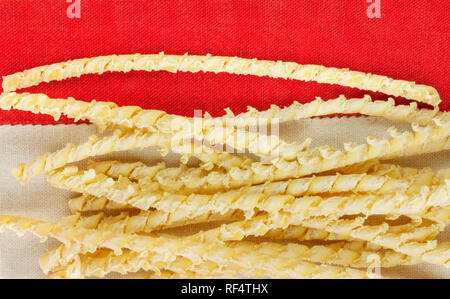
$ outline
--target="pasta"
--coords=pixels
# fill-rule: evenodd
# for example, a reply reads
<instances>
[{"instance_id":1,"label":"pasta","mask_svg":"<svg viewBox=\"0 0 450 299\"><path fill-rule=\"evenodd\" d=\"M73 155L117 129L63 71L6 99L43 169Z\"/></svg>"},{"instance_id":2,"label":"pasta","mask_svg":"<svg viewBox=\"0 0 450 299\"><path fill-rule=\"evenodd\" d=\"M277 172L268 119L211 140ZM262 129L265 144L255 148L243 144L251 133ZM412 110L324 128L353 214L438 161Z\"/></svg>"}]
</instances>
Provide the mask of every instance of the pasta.
<instances>
[{"instance_id":1,"label":"pasta","mask_svg":"<svg viewBox=\"0 0 450 299\"><path fill-rule=\"evenodd\" d=\"M335 193L352 191L355 192L374 192L387 193L405 190L412 187L412 178L409 182L405 179L389 179L391 178L375 175L370 175L365 172L360 174L341 174L307 177L309 178L291 179L286 182L266 183L268 188L285 185L289 185L290 190L297 190L294 194L296 195L322 193ZM162 183L166 180L172 180L175 182L182 177L188 175L187 168L182 166L179 168L165 168L160 164L153 166L147 166L142 163L120 163L116 161L104 161L97 163L90 163L89 168L93 169L98 174L104 174L115 179L122 177L126 177L133 181L146 183L150 181L154 181ZM191 188L189 193L195 193ZM161 188L166 189L166 184Z\"/></svg>"},{"instance_id":2,"label":"pasta","mask_svg":"<svg viewBox=\"0 0 450 299\"><path fill-rule=\"evenodd\" d=\"M206 138L211 145L227 143L239 151L247 149L256 154L267 155L274 155L274 149L280 147L283 151L276 151L280 156L292 151L300 151L309 145L309 140L302 144L288 144L274 136L262 135L256 132L242 132L234 128L204 128L202 124L197 129L196 120L167 114L163 111L153 110L143 110L135 106L117 107L114 103L93 101L89 103L72 99L52 99L44 94L22 94L10 93L0 96L0 108L7 110L14 108L27 111L38 112L51 115L57 120L63 114L76 120L89 120L98 125L102 130L108 127L120 126L130 128L148 129L154 131L156 126L168 139L166 146L163 142L158 143L164 150L179 144L181 140L195 137L201 140ZM194 151L203 152L203 150L194 148Z\"/></svg>"},{"instance_id":3,"label":"pasta","mask_svg":"<svg viewBox=\"0 0 450 299\"><path fill-rule=\"evenodd\" d=\"M97 197L89 195L83 194L83 195L70 199L68 203L69 208L72 213L87 212L103 210L103 209L108 210L116 210L133 209L133 207L131 206L120 204L116 202L108 200L107 198L101 197Z\"/></svg>"},{"instance_id":4,"label":"pasta","mask_svg":"<svg viewBox=\"0 0 450 299\"><path fill-rule=\"evenodd\" d=\"M96 229L121 233L149 233L160 230L181 226L207 222L224 221L230 221L242 219L241 213L234 211L229 212L225 214L216 214L208 213L202 214L190 219L186 219L185 214L179 212L177 213L170 213L156 210L154 211L142 211L136 214L132 214L128 212L123 212L115 216L107 216L103 213L99 213L89 216L83 217L79 214L73 214L79 217L74 226L91 229Z\"/></svg>"},{"instance_id":5,"label":"pasta","mask_svg":"<svg viewBox=\"0 0 450 299\"><path fill-rule=\"evenodd\" d=\"M88 252L92 252L101 247L109 248L118 255L123 253L125 248L134 252L150 254L155 253L159 256L158 262L164 264L173 260L173 255L164 254L168 249L176 255L184 256L188 261L188 265L201 263L205 260L211 260L219 264L230 264L238 268L242 273L259 276L266 275L281 278L363 278L367 275L361 271L329 266L325 267L293 259L300 250L294 250L290 246L288 251L282 244L268 243L255 244L244 241L225 247L216 242L204 242L208 240L213 240L208 237L208 232L200 233L200 238L196 235L182 239L165 236L152 237L127 234L114 234L106 231L75 228L71 225L55 224L42 221L11 216L0 216L0 228L4 229L7 227L19 233L29 230L42 238L51 235L65 242L75 241L84 246ZM255 263L248 265L250 255ZM73 222L73 216L66 221ZM203 247L210 249L199 251ZM229 256L234 256L234 259L229 259ZM273 273L272 269L279 270Z\"/></svg>"},{"instance_id":6,"label":"pasta","mask_svg":"<svg viewBox=\"0 0 450 299\"><path fill-rule=\"evenodd\" d=\"M317 65L303 65L292 62L272 61L207 55L203 56L187 55L166 55L162 52L158 54L140 55L142 54L101 56L92 58L78 59L46 66L42 66L4 77L2 85L4 91L11 91L36 85L42 82L48 82L56 80L62 80L73 77L78 77L84 74L101 74L108 71L115 71L128 72L132 70L141 70L150 71L163 70L175 73L179 71L188 72L212 72L217 73L222 72L247 75L264 76L305 81L315 81L321 83L336 84L366 90L382 92L391 95L424 102L436 107L441 101L437 92L432 86L418 85L413 82L392 79L384 76L375 75L352 71L345 69L329 68Z\"/></svg>"},{"instance_id":7,"label":"pasta","mask_svg":"<svg viewBox=\"0 0 450 299\"><path fill-rule=\"evenodd\" d=\"M430 109L418 109L417 105L414 101L409 105L396 105L392 97L387 101L373 101L369 95L366 95L362 98L353 98L347 99L343 94L337 98L325 101L319 97L313 101L303 104L296 102L289 106L282 108L275 105L264 111L258 111L250 106L247 112L234 116L230 116L235 122L241 126L248 126L257 125L258 119L264 119L270 122L284 122L319 116L324 116L334 114L358 114L372 116L383 117L390 120L397 121L415 122L421 125L426 125L431 123L434 118L448 119L448 113L439 111L438 109L428 110Z\"/></svg>"},{"instance_id":8,"label":"pasta","mask_svg":"<svg viewBox=\"0 0 450 299\"><path fill-rule=\"evenodd\" d=\"M50 173L48 179L52 186L89 194L98 197L105 197L120 204L129 205L142 210L153 208L171 213L181 209L187 219L206 213L227 213L234 210L240 210L244 212L247 218L252 217L257 210L269 213L283 211L296 215L300 218L309 216L332 215L338 212L342 215L363 213L367 215L378 214L392 214L396 213L414 216L422 216L431 206L441 206L445 207L449 205L448 189L447 185L438 185L433 188L423 188L419 194L409 194L399 192L385 195L365 195L357 194L341 196L333 196L325 198L320 196L309 196L297 197L304 194L328 192L333 185L340 191L349 191L348 187L343 183L342 187L336 186L336 177L320 177L254 186L212 195L191 194L187 195L164 193L159 190L159 186L147 185L142 187L121 176L118 181L101 174L97 175L93 169L79 173L76 167L67 167L61 170ZM381 184L376 185L376 180L368 179L367 184L378 189L382 187L386 181L381 178ZM367 191L363 183L358 191ZM354 182L354 177L349 180ZM314 181L318 183L310 185Z\"/></svg>"},{"instance_id":9,"label":"pasta","mask_svg":"<svg viewBox=\"0 0 450 299\"><path fill-rule=\"evenodd\" d=\"M94 135L79 145L67 144L63 149L45 154L28 164L20 164L13 169L13 175L22 183L40 174L46 174L50 186L79 192L67 202L72 215L63 217L56 223L18 216L0 215L0 231L10 229L21 235L29 231L43 240L52 237L63 243L41 256L39 265L48 278L72 278L105 277L111 273L130 274L143 270L151 273L136 278L367 278L372 276L363 268L407 266L425 262L450 267L450 243L437 237L450 223L450 168L436 172L429 168L418 169L381 161L450 149L450 113L439 110L440 97L433 87L371 74L315 65L220 56L171 55L159 54L114 55L80 59L38 67L3 77L0 110L15 109L51 115L57 120L63 115L76 120L89 120L102 132L107 129L112 133L101 137ZM335 84L399 96L416 101L406 105L396 105L394 99L374 101L368 94L361 98L347 98L343 95L326 101L318 97L305 105L297 102L283 108L273 105L263 112L249 106L246 112L235 115L228 107L223 116L214 118L209 114L194 118L168 114L160 110L147 110L137 106L119 106L113 102L81 101L70 98L53 98L41 93L15 93L17 89L88 74L101 74L108 71L128 72L133 70L183 72L220 72ZM390 138L367 137L367 143L343 143L343 151L326 144L311 148L312 138L290 143L273 134L279 123L334 114L357 114L410 123L411 130L402 132L395 127L387 129ZM86 168L69 164L114 152L156 147L163 157L171 151L180 155L180 165L170 167L163 161L150 166L140 161L129 163L118 161L88 161ZM419 109L417 102L429 104L434 109Z\"/></svg>"},{"instance_id":10,"label":"pasta","mask_svg":"<svg viewBox=\"0 0 450 299\"><path fill-rule=\"evenodd\" d=\"M78 255L71 261L66 269L67 276L72 278L97 277L104 277L107 273L116 272L123 274L135 272L142 270L150 270L159 272L162 267L161 263L162 257L153 255L143 257L135 252L125 251L119 256L115 255L114 252L106 250L99 250L92 254ZM292 256L292 259L299 259L311 262L324 262L331 264L349 266L361 268L370 266L368 255L377 254L372 251L355 251L350 248L345 247L343 243L335 243L327 246L318 245L309 247L304 245L296 244L281 245L278 252L283 256L287 255ZM247 271L242 264L243 258L247 257L245 247L252 245L263 252L274 251L270 247L265 245L275 246L273 244L267 243L263 243L258 246L246 242L244 243L228 243L223 246L231 251L245 252L243 257L237 257L237 260L233 262L231 267L239 267L238 271L228 271L229 264L221 265L217 263L218 259L214 259L208 260L207 267L203 264L196 265L187 259L182 259L184 263L180 262L180 257L177 257L173 263L164 264L164 268L180 274L190 271L197 275L219 277L224 274L228 277L232 277L233 273L239 272L252 277L256 272L260 278L266 272L257 268L255 272ZM381 265L384 267L389 267L398 263L403 264L409 264L418 262L418 258L411 258L394 252L390 252L381 256ZM282 277L289 277L286 273ZM59 265L55 267L66 266L64 265ZM184 265L183 269L179 265Z\"/></svg>"},{"instance_id":11,"label":"pasta","mask_svg":"<svg viewBox=\"0 0 450 299\"><path fill-rule=\"evenodd\" d=\"M269 176L255 182L259 183L265 180L271 180L270 175L273 179L278 180L307 175L313 173L310 168L314 165L317 172L324 171L376 158L393 158L400 155L412 155L440 151L449 147L448 136L450 129L449 122L434 118L436 124L423 127L413 125L413 133L406 132L400 133L393 129L388 132L394 137L388 140L370 137L367 144L360 145L351 143L346 144L346 151L342 152L327 146L304 152L302 146L298 148L296 160L289 162L282 157L274 160L273 165L278 169L267 169L271 165L264 165L259 162L253 162L251 168L259 168ZM130 150L138 147L142 148L155 145L170 144L164 147L173 146L173 140L167 140L167 136L161 136L157 133L147 133L137 130L130 133L119 130L112 135L100 141L93 135L88 142L77 147L70 144L60 151L42 156L29 165L23 164L16 167L13 172L14 176L23 182L34 176L63 166L68 163L78 161L93 156L105 154L113 151ZM228 174L236 173L236 175L245 176L251 170L247 169L231 168ZM176 152L183 152L182 147L176 147ZM293 151L289 156L296 156ZM189 149L187 153L193 154ZM240 180L245 181L245 177ZM423 146L428 143L427 147Z\"/></svg>"},{"instance_id":12,"label":"pasta","mask_svg":"<svg viewBox=\"0 0 450 299\"><path fill-rule=\"evenodd\" d=\"M220 276L229 273L242 273L243 276L260 278L270 276L278 278L366 278L366 273L361 271L325 265L319 266L298 260L292 263L292 258L296 258L296 254L301 255L301 249L297 249L295 245L289 247L272 243L262 243L257 245L243 241L229 246L213 246L204 256L208 267L199 267L188 258L177 259L173 262L166 262L162 254L155 256L143 257L133 252L125 252L119 256L114 256L112 252L105 256L80 261L77 259L68 267L72 277L81 278L88 276L96 276L101 277L111 272L118 272L123 274L137 271L141 269L152 270L156 268L151 261L156 260L158 264L169 270L182 274L189 271L205 276ZM243 263L250 257L258 261L249 268L248 263ZM235 255L236 259L228 259L229 255ZM277 257L267 252L278 253ZM273 268L279 270L273 274Z\"/></svg>"},{"instance_id":13,"label":"pasta","mask_svg":"<svg viewBox=\"0 0 450 299\"><path fill-rule=\"evenodd\" d=\"M419 227L413 224L410 224L397 227L391 227L386 223L370 226L364 225L365 217L361 217L353 219L339 219L323 217L313 217L309 219L299 219L290 215L280 213L273 216L260 216L242 223L236 223L221 227L220 237L229 240L238 240L246 236L251 235L258 236L266 234L270 230L291 225L301 225L308 228L312 228L324 230L328 232L344 235L357 239L367 241L380 246L392 249L398 252L408 255L418 257L422 257L423 260L432 261L436 254L436 249L437 243L434 239L439 232L446 225L438 224L434 224ZM446 265L450 256L443 255L440 259L435 261Z\"/></svg>"},{"instance_id":14,"label":"pasta","mask_svg":"<svg viewBox=\"0 0 450 299\"><path fill-rule=\"evenodd\" d=\"M289 180L288 182L266 183L265 188L269 190L272 189L289 194L298 196L306 194L325 193L356 192L376 192L382 194L409 190L409 193L420 191L420 186L430 184L431 180L434 175L431 170L426 169L419 173L417 169L405 175L397 174L395 178L389 180L389 176L370 175L365 173L342 175L338 174ZM91 162L89 165L97 174L105 174L115 179L122 177L126 177L132 181L137 181L141 187L149 182L165 183L163 181L168 179L173 180L174 184L161 184L161 189L170 192L186 194L199 193L204 193L205 190L184 185L176 184L179 178L186 174L188 169L182 166L179 168L164 168L164 165L160 163L154 166L147 166L141 162L133 163L120 163L116 161L104 161L96 163ZM111 201L104 197L98 197L83 195L83 196L69 200L69 206L72 211L92 211L104 209L116 209L116 206L123 208L133 208L132 206L122 205ZM244 187L242 190L249 189Z\"/></svg>"}]
</instances>

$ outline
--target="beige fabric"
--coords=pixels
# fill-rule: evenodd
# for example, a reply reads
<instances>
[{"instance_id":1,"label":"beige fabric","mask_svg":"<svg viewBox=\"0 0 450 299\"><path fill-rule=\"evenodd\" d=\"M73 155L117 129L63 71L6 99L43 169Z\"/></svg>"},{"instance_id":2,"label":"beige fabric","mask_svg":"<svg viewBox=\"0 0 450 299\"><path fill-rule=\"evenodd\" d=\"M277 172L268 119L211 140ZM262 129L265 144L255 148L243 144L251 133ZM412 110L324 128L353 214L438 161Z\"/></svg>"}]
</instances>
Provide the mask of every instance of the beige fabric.
<instances>
[{"instance_id":1,"label":"beige fabric","mask_svg":"<svg viewBox=\"0 0 450 299\"><path fill-rule=\"evenodd\" d=\"M11 168L22 162L29 162L45 152L59 149L67 143L72 143L76 144L86 140L89 135L97 133L95 127L91 125L75 125L35 126L28 125L24 126L0 126L0 214L18 214L53 221L57 221L61 216L69 214L67 199L71 197L73 193L52 188L45 182L45 178L41 176L33 179L25 185L20 185L11 174ZM349 141L364 142L367 136L386 137L384 130L394 123L379 118L361 117L344 117L329 119L312 119L286 123L280 126L281 137L289 141L299 141L306 137L313 137L313 146L327 144L337 146ZM9 231L0 235L0 278L42 278L43 274L39 268L38 259L47 249L55 247L57 243L53 239L41 244L36 237L29 234L19 238ZM383 269L381 274L396 277L421 278L450 278L450 269L427 264L416 266L407 266L394 268L388 271ZM403 165L421 167L430 166L437 170L443 168L450 167L450 151L440 153L401 159L397 160ZM116 153L95 159L97 160L114 159L120 159L124 161L132 161L141 160L147 163L153 163L162 158L154 149L146 149L120 153ZM450 231L448 228L439 238L446 241L450 241ZM177 155L170 155L164 160L177 164Z\"/></svg>"}]
</instances>

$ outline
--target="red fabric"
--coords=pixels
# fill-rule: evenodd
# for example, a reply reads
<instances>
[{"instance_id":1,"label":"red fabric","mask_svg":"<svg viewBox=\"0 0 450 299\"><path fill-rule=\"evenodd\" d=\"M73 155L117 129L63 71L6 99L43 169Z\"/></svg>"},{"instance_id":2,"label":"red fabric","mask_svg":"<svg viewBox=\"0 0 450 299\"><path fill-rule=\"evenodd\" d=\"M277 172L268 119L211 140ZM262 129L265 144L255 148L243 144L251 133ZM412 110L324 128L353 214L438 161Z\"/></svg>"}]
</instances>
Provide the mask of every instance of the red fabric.
<instances>
[{"instance_id":1,"label":"red fabric","mask_svg":"<svg viewBox=\"0 0 450 299\"><path fill-rule=\"evenodd\" d=\"M273 1L269 0L251 1L228 0L176 1L127 1L113 0L105 1L81 0L81 19L68 19L66 9L70 4L63 0L41 0L35 1L9 0L0 2L0 42L1 48L0 75L5 75L36 66L78 58L109 54L154 53L162 51L173 54L191 53L225 55L296 62L348 68L355 70L374 73L434 86L443 98L442 109L450 109L450 83L448 77L450 59L447 48L450 36L450 0L381 0L381 19L369 19L365 12L370 3L365 0L341 1L332 0L316 1ZM92 99L114 101L121 105L132 104L148 108L161 109L191 117L195 108L221 115L224 107L230 107L236 112L243 112L248 104L263 110L271 104L287 105L295 100L306 102L318 96L328 99L343 94L350 96L362 96L365 92L354 89L322 84L247 76L156 72L133 72L128 74L116 73L83 76L82 78L44 84L26 90L34 92L44 92L54 97L73 97L84 100ZM0 124L32 123L37 124L53 123L51 117L15 111L9 112L1 111ZM386 95L369 93L380 99L387 99Z\"/></svg>"}]
</instances>

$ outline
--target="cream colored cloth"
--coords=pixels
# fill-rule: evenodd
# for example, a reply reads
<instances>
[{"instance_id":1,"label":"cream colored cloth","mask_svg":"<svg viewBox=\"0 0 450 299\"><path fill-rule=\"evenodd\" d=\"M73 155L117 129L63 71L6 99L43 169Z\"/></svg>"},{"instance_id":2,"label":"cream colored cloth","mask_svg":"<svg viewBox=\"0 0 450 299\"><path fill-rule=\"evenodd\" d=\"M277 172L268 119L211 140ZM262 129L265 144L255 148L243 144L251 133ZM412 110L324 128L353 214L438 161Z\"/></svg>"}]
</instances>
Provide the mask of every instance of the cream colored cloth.
<instances>
[{"instance_id":1,"label":"cream colored cloth","mask_svg":"<svg viewBox=\"0 0 450 299\"><path fill-rule=\"evenodd\" d=\"M91 125L72 125L38 126L24 125L26 126L0 126L0 214L16 214L53 221L57 221L61 216L69 215L67 200L75 194L70 192L52 188L45 181L44 176L40 176L23 185L19 184L11 174L11 169L16 165L23 162L29 162L43 153L59 149L68 143L77 144L86 140L89 135L97 133L95 127ZM392 123L379 118L353 117L343 117L328 119L311 119L287 123L280 126L281 137L289 141L300 140L306 137L313 137L313 146L327 144L339 147L345 142L351 141L364 142L367 136L386 137L385 131ZM56 247L58 242L52 240L42 243L33 235L27 234L20 239L13 233L8 231L0 235L0 278L40 278L44 277L39 267L38 259L46 250ZM426 264L416 266L405 266L387 270L382 269L381 274L396 277L421 278L450 278L450 271L443 267ZM450 167L450 151L435 154L423 155L419 157L405 158L398 160L403 165L419 167L431 166L435 169ZM116 153L96 158L96 160L115 159L126 161L134 161L141 160L148 163L153 163L160 160L161 156L153 148L128 152ZM169 155L164 159L172 164L177 164L177 155ZM448 230L440 235L440 240L450 240L450 231Z\"/></svg>"}]
</instances>

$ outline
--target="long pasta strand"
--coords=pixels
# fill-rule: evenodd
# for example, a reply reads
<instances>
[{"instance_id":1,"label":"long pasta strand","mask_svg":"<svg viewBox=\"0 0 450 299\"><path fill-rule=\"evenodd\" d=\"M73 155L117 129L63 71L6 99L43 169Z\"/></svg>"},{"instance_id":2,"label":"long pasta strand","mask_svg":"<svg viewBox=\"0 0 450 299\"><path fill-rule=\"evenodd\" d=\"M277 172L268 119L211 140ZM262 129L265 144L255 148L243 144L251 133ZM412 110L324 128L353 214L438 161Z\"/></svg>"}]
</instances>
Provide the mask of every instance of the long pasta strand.
<instances>
[{"instance_id":1,"label":"long pasta strand","mask_svg":"<svg viewBox=\"0 0 450 299\"><path fill-rule=\"evenodd\" d=\"M421 127L413 125L414 132L408 132L400 133L393 129L389 131L393 137L389 139L368 138L368 144L355 144L351 143L345 144L346 150L342 152L328 147L320 147L313 150L298 153L296 160L288 161L283 158L273 161L273 165L265 165L259 162L253 162L249 169L232 168L225 174L214 172L208 173L215 179L225 182L230 182L236 187L251 184L261 183L268 180L279 180L307 175L312 173L324 171L378 158L393 158L400 155L404 156L439 151L450 147L448 136L450 132L450 122L445 122L435 119L436 126L432 125ZM133 133L124 133L120 131L116 134L99 141L94 136L88 142L77 147L70 145L63 149L52 154L46 154L30 164L21 164L14 169L13 174L22 182L27 180L34 176L63 166L68 163L78 161L88 157L120 150L128 150L133 148L164 144L170 142L161 137L158 133L144 133L136 129ZM175 152L180 151L179 147L175 147Z\"/></svg>"},{"instance_id":2,"label":"long pasta strand","mask_svg":"<svg viewBox=\"0 0 450 299\"><path fill-rule=\"evenodd\" d=\"M203 143L206 138L208 143L214 146L220 145L225 143L239 151L243 152L247 149L260 156L274 155L274 149L279 147L282 151L275 151L279 155L284 155L288 152L297 152L302 150L310 144L309 138L305 143L296 143L290 144L283 141L274 135L270 136L250 131L243 131L230 126L223 129L222 124L217 127L212 126L204 127L202 119L198 125L198 120L174 115L167 115L164 111L152 110L144 110L135 106L118 107L114 103L93 101L89 103L72 99L53 99L43 94L21 94L11 93L0 95L0 108L8 110L15 108L22 110L53 115L57 120L62 113L77 120L89 120L96 124L102 129L109 127L120 127L146 129L154 131L157 129L166 136L167 142L158 144L165 150L170 149L172 144L178 144L187 139L196 138ZM197 148L193 147L194 152L203 152L202 146Z\"/></svg>"},{"instance_id":3,"label":"long pasta strand","mask_svg":"<svg viewBox=\"0 0 450 299\"><path fill-rule=\"evenodd\" d=\"M384 253L378 254L373 251L367 250L354 250L341 242L328 245L307 246L298 244L281 245L279 249L281 255L290 255L294 258L316 263L324 263L333 265L348 266L359 268L364 268L371 266L370 257L376 254L379 258L382 267L391 267L398 264L415 264L421 260L417 258L413 258L393 252ZM97 277L103 277L109 273L116 272L123 274L132 273L141 270L151 270L157 272L162 267L160 261L161 257L153 255L143 257L139 253L127 251L118 256L111 251L105 250L99 250L92 254L82 254L75 257L69 264L66 271L69 277L79 278L96 276ZM164 266L164 268L179 273L183 273L187 269L198 275L207 276L237 277L239 275L255 275L249 271L246 271L245 267L239 267L237 263L243 260L240 258L236 258L231 267L227 264L221 265L207 259L207 265L193 265L189 260L183 259L181 262L178 256L173 263ZM231 248L240 252L253 243L241 242L232 242L221 245L226 248ZM260 248L262 247L266 250L273 246L271 243L264 243ZM260 272L257 265L255 273ZM181 267L177 265L182 265L182 261L185 266ZM66 265L57 265L56 268L60 267ZM261 277L262 272L256 277ZM205 258L208 259L208 253ZM213 246L213 250L217 248ZM190 267L186 267L187 263Z\"/></svg>"},{"instance_id":4,"label":"long pasta strand","mask_svg":"<svg viewBox=\"0 0 450 299\"><path fill-rule=\"evenodd\" d=\"M303 143L285 143L276 136L269 136L250 131L236 131L235 125L245 120L258 123L259 119L274 119L271 115L276 113L274 108L269 109L266 113L246 114L237 118L200 119L200 120L172 115L167 115L164 111L150 110L144 110L135 106L118 107L114 103L93 101L89 103L72 99L52 99L43 94L21 94L12 93L0 95L0 108L8 110L12 108L49 114L59 118L61 113L75 119L88 119L103 128L113 125L131 128L152 129L157 128L172 139L172 144L179 144L180 140L195 137L200 140L207 140L212 145L228 144L240 152L247 149L251 152L264 157L269 156L277 156L289 160L295 159L296 155L306 148L310 143L309 138ZM336 99L325 102L319 99L304 106L294 105L282 111L288 111L288 116L282 114L282 120L288 120L334 113L350 113L363 112L369 115L385 115L389 118L397 120L407 120L427 124L436 116L448 120L448 113L438 114L438 110L419 110L413 106L402 106L396 107L392 101L385 102L381 101L372 102L369 97L347 100L344 96ZM166 144L159 144L164 150L171 147ZM256 117L260 114L264 114L266 118ZM201 153L201 149L193 149ZM247 121L244 125L250 125Z\"/></svg>"},{"instance_id":5,"label":"long pasta strand","mask_svg":"<svg viewBox=\"0 0 450 299\"><path fill-rule=\"evenodd\" d=\"M436 152L450 148L450 142L448 138L448 129L445 125L435 127L431 126L423 128L414 127L415 133L406 133L400 134L394 130L389 130L393 137L392 139L382 139L368 138L369 144L358 144L349 143L345 145L346 151L341 151L333 150L327 147L320 147L298 155L297 161L288 162L284 160L274 161L272 165L267 165L257 162L253 162L250 166L245 168L233 167L229 172L225 173L214 171L208 173L207 177L200 178L196 175L183 177L183 183L192 181L194 183L201 182L203 188L219 190L227 188L236 188L241 186L259 184L269 181L274 181L305 176L314 173L318 173L340 168L357 163L377 159L391 159L400 156L406 156L419 154L429 152ZM174 181L169 179L165 183L160 181L161 184L170 185Z\"/></svg>"},{"instance_id":6,"label":"long pasta strand","mask_svg":"<svg viewBox=\"0 0 450 299\"><path fill-rule=\"evenodd\" d=\"M93 169L78 172L78 168L73 166L49 173L48 180L52 186L99 197L105 197L120 204L128 205L147 211L150 207L171 213L180 209L187 219L207 213L218 213L223 214L235 210L240 210L244 212L247 218L253 216L257 210L269 212L283 211L304 217L308 216L331 215L338 213L341 215L362 213L367 215L378 214L401 214L415 216L422 216L430 206L447 206L449 202L448 188L446 184L434 186L432 189L425 187L416 194L408 194L400 192L393 194L380 195L376 194L351 194L343 196L332 196L328 197L316 196L300 196L305 194L326 192L332 188L348 191L355 186L353 176L348 185L336 186L336 176L329 178L318 177L246 187L212 195L193 194L187 195L166 193L159 190L159 185L146 185L142 187L123 177L116 180L102 174L96 174ZM365 174L363 177L369 178L367 182L360 185L359 190L364 190L366 183L371 189L374 185L376 190L381 189L387 180L381 179L381 184L376 185L378 178L374 180ZM311 184L316 179L317 185Z\"/></svg>"},{"instance_id":7,"label":"long pasta strand","mask_svg":"<svg viewBox=\"0 0 450 299\"><path fill-rule=\"evenodd\" d=\"M117 203L118 202L111 201L104 197L97 197L85 194L72 198L68 201L68 205L70 210L72 214L83 212L89 212L105 210L121 210L136 209L131 206Z\"/></svg>"},{"instance_id":8,"label":"long pasta strand","mask_svg":"<svg viewBox=\"0 0 450 299\"><path fill-rule=\"evenodd\" d=\"M241 222L232 223L221 227L220 238L227 240L239 240L246 236L261 236L274 229L286 227L289 225L301 225L310 228L321 229L331 233L346 235L352 238L363 240L411 256L419 257L430 262L448 265L448 261L450 257L450 251L444 251L436 249L437 243L434 239L439 232L446 226L442 224L433 224L425 226L419 226L412 224L400 226L390 226L385 222L379 225L368 226L364 225L365 217L361 217L353 219L336 219L324 217L314 217L307 219L298 219L298 217L283 213L275 215L266 215L257 217ZM448 224L449 215L449 211L447 208L445 218ZM439 256L436 251L443 252L447 254Z\"/></svg>"},{"instance_id":9,"label":"long pasta strand","mask_svg":"<svg viewBox=\"0 0 450 299\"><path fill-rule=\"evenodd\" d=\"M257 120L264 119L271 123L274 122L285 122L313 117L330 115L335 114L359 114L369 116L382 117L390 120L397 121L415 122L421 125L426 125L432 122L433 118L448 119L450 113L446 112L441 112L436 108L433 110L417 108L417 103L413 102L409 105L395 105L395 101L391 98L386 101L373 101L369 95L359 98L351 98L347 99L344 95L340 95L339 97L325 101L318 97L313 101L303 104L296 102L288 106L283 108L273 105L268 109L263 111L259 111L254 108L249 107L247 112L236 115L235 116L230 113L222 118L218 118L219 120L232 118L234 122L240 126L252 126L258 124Z\"/></svg>"},{"instance_id":10,"label":"long pasta strand","mask_svg":"<svg viewBox=\"0 0 450 299\"><path fill-rule=\"evenodd\" d=\"M116 216L106 216L102 213L86 217L79 216L76 223L72 222L73 226L81 228L96 229L121 233L130 233L151 232L154 230L171 227L166 223L170 218L172 223L177 221L176 217L170 217L163 213L155 211L153 212L143 212L139 215L131 216L126 213ZM331 234L325 231L316 229L311 229L300 226L291 227L283 230L278 229L270 231L264 235L265 238L281 240L296 239L301 241L310 240L350 240L344 236L336 234ZM59 270L75 259L77 255L83 252L83 247L76 243L71 243L66 246L63 244L54 249L47 252L40 258L42 270L46 273ZM231 215L227 220L239 220L239 215ZM349 247L359 250L361 246L353 245ZM224 220L217 218L213 218L209 221ZM407 263L407 259L401 259L401 263ZM395 259L391 259L389 264L393 264ZM160 215L162 217L152 217L151 214L155 216ZM143 218L146 216L144 213L148 213L147 214L147 219ZM182 219L177 222L182 223Z\"/></svg>"},{"instance_id":11,"label":"long pasta strand","mask_svg":"<svg viewBox=\"0 0 450 299\"><path fill-rule=\"evenodd\" d=\"M226 187L221 188L220 181L218 187L215 183L217 180L213 177L221 170L214 170L213 175L208 175L213 169L206 170L202 168L187 167L182 164L178 167L165 167L165 163L159 163L154 166L148 166L141 162L129 163L123 163L116 161L91 162L88 163L88 168L92 168L98 173L102 173L116 179L120 177L126 177L133 181L137 181L140 183L146 183L150 181L158 182L163 190L174 193L190 194L192 193L209 194L226 191ZM383 174L389 174L394 171L399 174L394 179L406 179L417 176L417 172L410 172L402 177L399 173L403 170L383 169L377 166L379 162L371 159L370 161L356 164L337 169L329 174L334 175L338 173L350 175L367 174L365 173L376 175ZM216 165L228 171L236 167L248 170L251 165L252 161L248 159L242 161L241 158L235 159L235 156L230 155L225 161L213 160Z\"/></svg>"},{"instance_id":12,"label":"long pasta strand","mask_svg":"<svg viewBox=\"0 0 450 299\"><path fill-rule=\"evenodd\" d=\"M406 98L423 102L436 106L441 102L437 92L432 86L418 85L413 82L392 79L384 76L369 74L342 69L332 68L316 65L303 65L293 62L272 61L208 55L204 56L188 55L166 55L162 52L157 54L114 55L80 59L38 67L4 77L2 85L4 91L11 91L36 85L42 82L48 82L56 80L62 80L73 77L78 77L84 74L101 74L107 71L115 71L128 72L132 70L143 70L147 71L162 70L173 72L181 71L186 72L212 72L216 73L223 72L234 74L240 74L299 80L304 81L315 81L321 83L338 84L343 86L354 87L359 89L382 92L394 96L402 96Z\"/></svg>"},{"instance_id":13,"label":"long pasta strand","mask_svg":"<svg viewBox=\"0 0 450 299\"><path fill-rule=\"evenodd\" d=\"M210 237L208 232L202 232L191 237L177 238L166 236L151 237L128 234L116 234L104 231L74 228L70 223L74 217L68 217L64 223L57 224L14 216L0 216L0 229L9 228L19 233L30 231L36 234L42 238L50 235L66 243L75 241L83 245L88 252L93 252L100 247L111 249L117 254L122 254L124 249L147 254L156 253L161 257L159 264L166 264L171 261L177 256L183 256L192 264L198 264L210 259L220 265L225 264L236 265L241 273L259 276L268 276L277 278L326 278L347 278L366 277L366 273L350 269L318 265L302 262L294 257L299 253L294 244L287 249L282 244L266 243L256 244L242 241L229 246L224 246ZM147 256L142 253L142 257Z\"/></svg>"},{"instance_id":14,"label":"long pasta strand","mask_svg":"<svg viewBox=\"0 0 450 299\"><path fill-rule=\"evenodd\" d=\"M154 211L142 211L137 214L132 214L125 212L115 216L107 216L103 213L99 213L89 216L82 216L79 214L74 214L73 216L78 216L78 220L72 224L76 227L103 230L120 233L149 233L160 230L182 226L210 222L234 221L243 219L243 215L238 211L231 211L225 214L218 214L206 213L190 219L186 219L183 213L169 213L156 210Z\"/></svg>"},{"instance_id":15,"label":"long pasta strand","mask_svg":"<svg viewBox=\"0 0 450 299\"><path fill-rule=\"evenodd\" d=\"M404 179L393 179L386 176L373 175L362 173L360 174L348 174L344 175L338 174L333 175L315 176L306 178L292 179L285 182L272 182L264 184L266 189L279 189L283 190L287 189L288 194L298 195L322 193L359 192L369 192L388 193L402 191L411 187L412 180L408 181ZM115 179L122 177L127 177L131 180L135 180L143 184L152 181L164 182L166 179L177 180L188 174L187 168L183 167L179 168L159 168L159 165L153 166L146 166L142 163L121 163L114 161L105 161L97 163L90 163L89 168L94 169L97 174L105 174ZM243 189L250 189L253 187L243 187ZM159 171L152 171L157 167ZM164 185L163 189L166 190Z\"/></svg>"}]
</instances>

